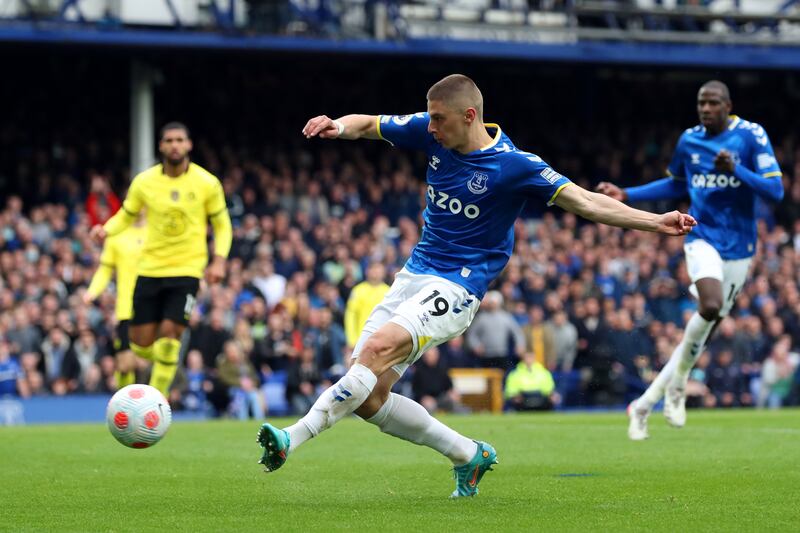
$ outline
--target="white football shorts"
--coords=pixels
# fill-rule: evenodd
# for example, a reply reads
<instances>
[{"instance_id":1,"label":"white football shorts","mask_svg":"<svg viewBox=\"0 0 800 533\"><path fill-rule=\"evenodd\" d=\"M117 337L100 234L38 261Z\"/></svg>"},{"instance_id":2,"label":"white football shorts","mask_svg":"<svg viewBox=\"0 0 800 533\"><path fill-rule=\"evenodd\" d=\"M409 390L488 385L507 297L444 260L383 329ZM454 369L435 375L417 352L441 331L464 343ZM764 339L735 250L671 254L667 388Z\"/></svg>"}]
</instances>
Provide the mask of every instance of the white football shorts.
<instances>
[{"instance_id":1,"label":"white football shorts","mask_svg":"<svg viewBox=\"0 0 800 533\"><path fill-rule=\"evenodd\" d=\"M377 305L370 315L354 348L352 357L357 357L367 339L387 322L392 322L404 328L411 334L413 345L411 353L402 363L393 366L394 370L400 375L419 358L426 349L443 343L462 334L473 321L481 301L463 287L439 276L414 274L404 268L396 274L395 279L381 303Z\"/></svg>"},{"instance_id":2,"label":"white football shorts","mask_svg":"<svg viewBox=\"0 0 800 533\"><path fill-rule=\"evenodd\" d=\"M689 290L696 299L699 295L695 284L699 279L710 278L719 280L723 286L723 304L719 315L723 317L728 315L734 303L737 296L742 289L746 281L752 257L734 260L723 260L715 248L705 241L700 239L685 243L684 247L688 274L693 283Z\"/></svg>"}]
</instances>

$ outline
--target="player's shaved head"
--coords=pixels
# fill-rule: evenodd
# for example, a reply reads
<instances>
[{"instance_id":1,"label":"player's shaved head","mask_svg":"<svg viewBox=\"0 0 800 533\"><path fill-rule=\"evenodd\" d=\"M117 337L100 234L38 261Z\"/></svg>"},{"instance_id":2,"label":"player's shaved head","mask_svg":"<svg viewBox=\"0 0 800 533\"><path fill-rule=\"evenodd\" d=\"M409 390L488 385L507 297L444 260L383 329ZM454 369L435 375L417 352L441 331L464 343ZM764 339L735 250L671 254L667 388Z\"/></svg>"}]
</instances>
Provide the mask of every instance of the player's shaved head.
<instances>
[{"instance_id":1,"label":"player's shaved head","mask_svg":"<svg viewBox=\"0 0 800 533\"><path fill-rule=\"evenodd\" d=\"M460 112L464 111L471 107L475 109L479 120L483 121L483 98L481 93L474 81L465 75L459 74L452 74L435 83L429 90L427 94L427 100L432 101L440 101L444 103L448 106Z\"/></svg>"},{"instance_id":2,"label":"player's shaved head","mask_svg":"<svg viewBox=\"0 0 800 533\"><path fill-rule=\"evenodd\" d=\"M724 101L729 102L731 101L730 97L730 93L727 85L720 81L716 80L712 80L705 83L700 89L701 92L708 89L713 90L719 91Z\"/></svg>"}]
</instances>

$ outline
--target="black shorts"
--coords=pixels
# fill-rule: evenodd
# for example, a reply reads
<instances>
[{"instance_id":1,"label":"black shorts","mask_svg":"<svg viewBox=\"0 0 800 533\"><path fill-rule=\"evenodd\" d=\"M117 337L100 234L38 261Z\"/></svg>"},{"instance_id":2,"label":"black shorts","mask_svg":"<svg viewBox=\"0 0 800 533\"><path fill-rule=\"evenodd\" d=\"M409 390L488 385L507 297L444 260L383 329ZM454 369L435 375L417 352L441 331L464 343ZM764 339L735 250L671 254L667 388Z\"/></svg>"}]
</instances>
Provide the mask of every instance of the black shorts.
<instances>
[{"instance_id":1,"label":"black shorts","mask_svg":"<svg viewBox=\"0 0 800 533\"><path fill-rule=\"evenodd\" d=\"M129 331L129 320L121 320L116 327L116 334L113 345L114 345L114 352L117 353L130 350Z\"/></svg>"},{"instance_id":2,"label":"black shorts","mask_svg":"<svg viewBox=\"0 0 800 533\"><path fill-rule=\"evenodd\" d=\"M184 325L188 325L189 319L196 300L196 295L199 288L199 279L192 277L167 277L159 278L140 276L137 279L133 297L133 316L130 323L136 325L158 323L166 319Z\"/></svg>"}]
</instances>

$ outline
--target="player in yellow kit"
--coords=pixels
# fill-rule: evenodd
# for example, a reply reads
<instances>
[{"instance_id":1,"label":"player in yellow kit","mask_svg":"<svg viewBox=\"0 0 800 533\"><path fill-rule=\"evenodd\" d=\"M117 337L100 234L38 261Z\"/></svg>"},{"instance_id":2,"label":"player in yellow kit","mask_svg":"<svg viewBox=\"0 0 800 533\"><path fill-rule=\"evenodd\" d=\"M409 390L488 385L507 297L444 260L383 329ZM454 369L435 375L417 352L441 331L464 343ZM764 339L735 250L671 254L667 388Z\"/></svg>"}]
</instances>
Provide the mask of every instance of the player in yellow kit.
<instances>
[{"instance_id":1,"label":"player in yellow kit","mask_svg":"<svg viewBox=\"0 0 800 533\"><path fill-rule=\"evenodd\" d=\"M107 236L117 235L130 225L143 208L147 207L147 235L137 271L138 276L134 292L130 334L131 349L139 356L154 361L150 384L166 395L174 377L179 359L181 335L187 325L204 272L206 280L213 285L225 277L225 265L232 239L231 224L220 180L189 160L192 145L187 127L181 123L170 122L161 129L159 148L163 162L140 173L133 180L122 207L105 225L92 227L91 236L99 243ZM214 248L212 260L208 258L207 227L209 219L214 229Z\"/></svg>"},{"instance_id":2,"label":"player in yellow kit","mask_svg":"<svg viewBox=\"0 0 800 533\"><path fill-rule=\"evenodd\" d=\"M345 330L348 347L352 350L355 346L368 319L373 310L383 299L390 287L385 282L386 270L383 264L375 262L370 264L367 270L367 279L355 286L351 292L346 305L344 320Z\"/></svg>"},{"instance_id":3,"label":"player in yellow kit","mask_svg":"<svg viewBox=\"0 0 800 533\"><path fill-rule=\"evenodd\" d=\"M99 265L84 296L84 303L89 304L101 295L113 276L116 275L116 299L115 312L117 324L114 345L116 364L115 376L118 389L135 382L135 357L130 347L129 336L129 322L132 314L133 296L139 259L144 244L145 236L144 217L140 216L134 224L120 233L106 240L103 247Z\"/></svg>"}]
</instances>

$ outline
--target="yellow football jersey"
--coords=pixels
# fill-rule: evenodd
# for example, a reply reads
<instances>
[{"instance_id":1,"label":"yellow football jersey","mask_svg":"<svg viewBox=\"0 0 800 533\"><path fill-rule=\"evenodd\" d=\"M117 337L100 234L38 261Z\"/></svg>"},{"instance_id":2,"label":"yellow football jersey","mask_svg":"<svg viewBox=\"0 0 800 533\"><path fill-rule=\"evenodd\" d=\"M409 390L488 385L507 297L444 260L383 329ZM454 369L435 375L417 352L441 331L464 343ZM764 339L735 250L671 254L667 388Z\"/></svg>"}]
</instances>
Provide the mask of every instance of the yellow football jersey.
<instances>
[{"instance_id":1,"label":"yellow football jersey","mask_svg":"<svg viewBox=\"0 0 800 533\"><path fill-rule=\"evenodd\" d=\"M91 282L88 292L95 298L104 290L111 278L111 272L116 271L116 303L115 310L118 321L129 320L132 316L132 303L139 259L144 246L146 231L145 227L130 226L120 233L107 239L104 244L99 267Z\"/></svg>"},{"instance_id":2,"label":"yellow football jersey","mask_svg":"<svg viewBox=\"0 0 800 533\"><path fill-rule=\"evenodd\" d=\"M355 346L363 328L372 311L383 299L390 287L384 283L377 285L373 285L366 281L364 281L355 286L352 290L346 306L344 320L346 337L348 345Z\"/></svg>"},{"instance_id":3,"label":"yellow football jersey","mask_svg":"<svg viewBox=\"0 0 800 533\"><path fill-rule=\"evenodd\" d=\"M185 276L201 278L208 261L207 229L209 218L220 216L228 217L225 199L221 183L215 176L196 164L190 163L185 173L173 178L163 172L163 165L159 164L138 174L132 182L122 207L129 216L136 216L143 207L147 207L147 233L137 275L151 277L174 277ZM228 254L224 249L223 257Z\"/></svg>"}]
</instances>

